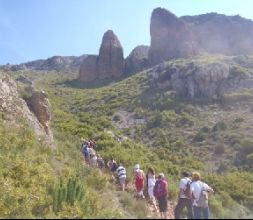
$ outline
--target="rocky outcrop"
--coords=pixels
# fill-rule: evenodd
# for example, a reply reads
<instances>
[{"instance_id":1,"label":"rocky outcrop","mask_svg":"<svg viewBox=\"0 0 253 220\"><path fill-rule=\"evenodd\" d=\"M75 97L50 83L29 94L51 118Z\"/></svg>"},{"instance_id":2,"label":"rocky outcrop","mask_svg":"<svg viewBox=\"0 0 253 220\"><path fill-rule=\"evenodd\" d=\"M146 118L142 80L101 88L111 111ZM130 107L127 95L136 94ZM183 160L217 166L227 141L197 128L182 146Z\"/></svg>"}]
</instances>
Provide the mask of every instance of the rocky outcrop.
<instances>
[{"instance_id":1,"label":"rocky outcrop","mask_svg":"<svg viewBox=\"0 0 253 220\"><path fill-rule=\"evenodd\" d=\"M176 95L183 98L191 99L198 98L221 97L226 93L248 88L253 88L253 69L247 69L241 66L234 62L232 58L225 61L212 61L208 62L203 59L192 61L172 62L167 65L161 65L155 68L151 71L150 76L154 86L160 89L170 90L175 91Z\"/></svg>"},{"instance_id":2,"label":"rocky outcrop","mask_svg":"<svg viewBox=\"0 0 253 220\"><path fill-rule=\"evenodd\" d=\"M99 78L102 79L108 78L117 77L121 76L123 73L124 64L123 49L117 37L113 32L113 31L109 30L104 34L102 42L99 53L98 64L98 70Z\"/></svg>"},{"instance_id":3,"label":"rocky outcrop","mask_svg":"<svg viewBox=\"0 0 253 220\"><path fill-rule=\"evenodd\" d=\"M209 13L204 15L194 16L190 16L180 17L183 21L187 22L196 36L196 41L199 42L199 46L203 49L202 50L208 53L216 53L227 55L238 55L242 54L246 55L253 54L253 21L245 19L239 16L228 16L220 14L214 13Z\"/></svg>"},{"instance_id":4,"label":"rocky outcrop","mask_svg":"<svg viewBox=\"0 0 253 220\"><path fill-rule=\"evenodd\" d=\"M141 71L142 70L148 67L149 64L148 61L149 46L145 46L141 45L143 46L138 46L135 48L133 50L127 58L126 57L125 63L125 67L124 71L126 74L130 74Z\"/></svg>"},{"instance_id":5,"label":"rocky outcrop","mask_svg":"<svg viewBox=\"0 0 253 220\"><path fill-rule=\"evenodd\" d=\"M241 55L239 54L249 55L253 54L253 21L245 19L239 16L227 16L215 13L211 13L197 16L184 16L179 18L167 10L161 8L157 8L152 13L150 29L151 39L151 43L149 55L149 61L151 65L155 65L164 61L176 58L188 58L200 53L206 53L230 55Z\"/></svg>"},{"instance_id":6,"label":"rocky outcrop","mask_svg":"<svg viewBox=\"0 0 253 220\"><path fill-rule=\"evenodd\" d=\"M79 75L79 80L82 82L89 82L93 81L97 79L106 79L115 77L119 77L123 74L124 64L123 49L117 37L113 32L114 31L109 30L104 34L98 57L95 55L90 55L85 58L82 63L80 68Z\"/></svg>"},{"instance_id":7,"label":"rocky outcrop","mask_svg":"<svg viewBox=\"0 0 253 220\"><path fill-rule=\"evenodd\" d=\"M156 8L152 14L150 27L151 43L149 54L149 61L151 65L157 64L163 61L175 58L187 58L196 55L199 51L198 45L195 39L194 34L188 24L167 10L160 8Z\"/></svg>"},{"instance_id":8,"label":"rocky outcrop","mask_svg":"<svg viewBox=\"0 0 253 220\"><path fill-rule=\"evenodd\" d=\"M81 65L79 72L79 80L82 82L90 82L95 80L98 79L98 56L94 55L90 55L85 59L84 59Z\"/></svg>"},{"instance_id":9,"label":"rocky outcrop","mask_svg":"<svg viewBox=\"0 0 253 220\"><path fill-rule=\"evenodd\" d=\"M26 102L22 99L20 98L17 90L17 86L14 80L13 81L10 77L3 73L0 73L0 111L4 114L4 118L10 122L11 123L18 124L20 119L25 119L29 125L33 128L35 132L39 137L46 136L46 133L42 125L32 112L29 109ZM49 137L49 140L52 141L51 137Z\"/></svg>"},{"instance_id":10,"label":"rocky outcrop","mask_svg":"<svg viewBox=\"0 0 253 220\"><path fill-rule=\"evenodd\" d=\"M50 120L51 120L50 105L47 94L43 91L34 91L29 101L29 104L30 108L37 118L44 129L47 135L52 135L52 133L49 126Z\"/></svg>"}]
</instances>

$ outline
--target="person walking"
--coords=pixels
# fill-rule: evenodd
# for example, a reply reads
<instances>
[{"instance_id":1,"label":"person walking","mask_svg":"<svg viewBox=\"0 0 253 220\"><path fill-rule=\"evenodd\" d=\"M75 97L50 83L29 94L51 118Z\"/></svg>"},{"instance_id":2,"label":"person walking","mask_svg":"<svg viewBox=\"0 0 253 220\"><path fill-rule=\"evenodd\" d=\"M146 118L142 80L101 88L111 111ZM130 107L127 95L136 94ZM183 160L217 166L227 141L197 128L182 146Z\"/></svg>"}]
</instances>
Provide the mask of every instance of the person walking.
<instances>
[{"instance_id":1,"label":"person walking","mask_svg":"<svg viewBox=\"0 0 253 220\"><path fill-rule=\"evenodd\" d=\"M193 212L191 190L191 184L192 182L190 178L190 174L187 172L182 172L182 179L180 180L179 189L180 190L179 194L179 198L178 203L175 209L175 218L179 220L183 209L186 207L187 209L187 218L189 219L193 219Z\"/></svg>"},{"instance_id":2,"label":"person walking","mask_svg":"<svg viewBox=\"0 0 253 220\"><path fill-rule=\"evenodd\" d=\"M154 195L158 201L160 214L162 219L167 219L168 205L168 184L163 173L160 173L156 182L154 189Z\"/></svg>"},{"instance_id":3,"label":"person walking","mask_svg":"<svg viewBox=\"0 0 253 220\"><path fill-rule=\"evenodd\" d=\"M116 168L116 172L121 188L122 191L125 191L126 181L127 176L126 175L126 170L120 162L119 165L117 169Z\"/></svg>"},{"instance_id":4,"label":"person walking","mask_svg":"<svg viewBox=\"0 0 253 220\"><path fill-rule=\"evenodd\" d=\"M154 169L151 166L148 170L146 177L147 181L147 185L149 198L150 203L153 205L155 211L158 212L158 207L157 209L156 200L154 194L154 189L156 181L156 178Z\"/></svg>"},{"instance_id":5,"label":"person walking","mask_svg":"<svg viewBox=\"0 0 253 220\"><path fill-rule=\"evenodd\" d=\"M138 164L137 163L134 167L134 183L136 190L136 197L139 198L143 198L143 199L145 198L144 193L145 178L145 174L144 174L143 170L140 169L140 165Z\"/></svg>"},{"instance_id":6,"label":"person walking","mask_svg":"<svg viewBox=\"0 0 253 220\"><path fill-rule=\"evenodd\" d=\"M214 193L214 190L212 188L202 181L201 182L201 177L199 172L193 172L192 174L192 178L191 191L193 199L193 211L194 219L209 219L210 217L210 213L208 201L209 196Z\"/></svg>"}]
</instances>

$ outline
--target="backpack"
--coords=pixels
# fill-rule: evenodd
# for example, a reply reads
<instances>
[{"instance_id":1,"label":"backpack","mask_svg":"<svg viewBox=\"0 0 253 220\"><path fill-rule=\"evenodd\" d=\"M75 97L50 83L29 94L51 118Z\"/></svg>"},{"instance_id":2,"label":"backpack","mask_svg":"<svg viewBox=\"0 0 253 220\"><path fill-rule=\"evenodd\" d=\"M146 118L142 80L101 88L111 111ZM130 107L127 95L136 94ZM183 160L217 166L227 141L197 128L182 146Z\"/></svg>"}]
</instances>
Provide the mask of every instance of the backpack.
<instances>
[{"instance_id":1,"label":"backpack","mask_svg":"<svg viewBox=\"0 0 253 220\"><path fill-rule=\"evenodd\" d=\"M102 158L98 158L97 161L99 169L100 168L104 168L105 166L104 160Z\"/></svg>"},{"instance_id":2,"label":"backpack","mask_svg":"<svg viewBox=\"0 0 253 220\"><path fill-rule=\"evenodd\" d=\"M167 191L166 186L167 185L165 181L163 180L160 180L156 181L156 182L153 192L155 197L158 198L162 197L166 195L167 195Z\"/></svg>"},{"instance_id":3,"label":"backpack","mask_svg":"<svg viewBox=\"0 0 253 220\"><path fill-rule=\"evenodd\" d=\"M89 157L89 150L87 145L83 147L83 151L82 151L85 157Z\"/></svg>"},{"instance_id":4,"label":"backpack","mask_svg":"<svg viewBox=\"0 0 253 220\"><path fill-rule=\"evenodd\" d=\"M192 181L189 180L186 185L186 187L184 191L184 195L188 198L191 198L191 185Z\"/></svg>"},{"instance_id":5,"label":"backpack","mask_svg":"<svg viewBox=\"0 0 253 220\"><path fill-rule=\"evenodd\" d=\"M198 207L205 208L209 207L208 206L208 193L204 188L202 185L201 193L198 201L197 202Z\"/></svg>"}]
</instances>

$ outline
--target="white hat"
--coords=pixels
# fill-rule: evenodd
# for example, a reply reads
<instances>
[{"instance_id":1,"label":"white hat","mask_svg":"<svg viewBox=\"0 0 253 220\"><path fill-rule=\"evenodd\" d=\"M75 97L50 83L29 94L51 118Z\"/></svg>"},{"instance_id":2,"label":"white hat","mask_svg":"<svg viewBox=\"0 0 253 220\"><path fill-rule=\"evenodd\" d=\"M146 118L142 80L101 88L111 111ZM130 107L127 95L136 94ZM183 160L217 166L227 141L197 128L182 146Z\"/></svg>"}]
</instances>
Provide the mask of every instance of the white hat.
<instances>
[{"instance_id":1,"label":"white hat","mask_svg":"<svg viewBox=\"0 0 253 220\"><path fill-rule=\"evenodd\" d=\"M165 177L164 173L159 173L159 178L164 179Z\"/></svg>"},{"instance_id":2,"label":"white hat","mask_svg":"<svg viewBox=\"0 0 253 220\"><path fill-rule=\"evenodd\" d=\"M137 163L134 167L134 170L136 170L140 169L140 165L138 164Z\"/></svg>"}]
</instances>

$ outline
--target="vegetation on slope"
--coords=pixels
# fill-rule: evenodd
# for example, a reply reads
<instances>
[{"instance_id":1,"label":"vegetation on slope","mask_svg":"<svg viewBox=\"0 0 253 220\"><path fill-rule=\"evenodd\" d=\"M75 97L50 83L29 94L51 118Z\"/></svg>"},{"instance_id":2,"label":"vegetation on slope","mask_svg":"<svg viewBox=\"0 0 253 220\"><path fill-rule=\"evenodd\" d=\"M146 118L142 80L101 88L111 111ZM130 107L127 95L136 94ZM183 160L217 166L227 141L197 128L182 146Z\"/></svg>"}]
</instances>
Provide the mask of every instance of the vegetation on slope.
<instances>
[{"instance_id":1,"label":"vegetation on slope","mask_svg":"<svg viewBox=\"0 0 253 220\"><path fill-rule=\"evenodd\" d=\"M112 156L121 161L127 168L130 179L133 165L138 162L145 171L149 166L153 166L157 172L164 172L168 178L169 182L170 199L176 200L178 192L177 188L181 170L198 170L203 174L203 178L215 189L216 193L211 202L211 207L214 217L224 218L249 217L253 203L252 146L252 107L250 103L253 97L252 91L248 90L244 92L230 94L221 100L216 100L205 103L180 101L173 92L156 89L152 86L146 70L132 77L118 81L99 82L95 84L81 85L75 81L76 75L73 73L65 74L53 72L44 74L33 72L23 74L36 79L36 86L48 92L53 111L53 127L58 148L56 151L47 150L36 143L36 148L28 143L30 156L24 156L23 151L20 152L23 162L23 157L30 162L30 157L37 161L36 157L41 156L49 168L47 174L51 180L44 188L50 191L41 193L40 198L46 197L48 212L39 212L41 217L55 216L82 217L113 217L124 216L123 211L115 212L110 212L110 203L103 197L99 197L105 191L110 189L105 184L109 183L108 176L96 172L84 171L79 162L79 139L94 137L97 141L99 153L106 159ZM66 191L68 182L72 177L83 186L84 196L72 206L63 195L61 206L54 213L53 199L61 190ZM134 123L124 125L124 118L116 114L123 111L129 113L135 113L132 117ZM36 155L32 153L32 149L37 149ZM197 62L203 62L209 58L201 59ZM223 63L221 58L213 57ZM193 62L184 60L174 62ZM128 212L134 212L137 208L134 208ZM33 176L35 182L40 180ZM24 217L26 212L18 216ZM7 213L6 217L13 217ZM15 139L19 139L18 134ZM13 148L16 153L16 147Z\"/></svg>"}]
</instances>

